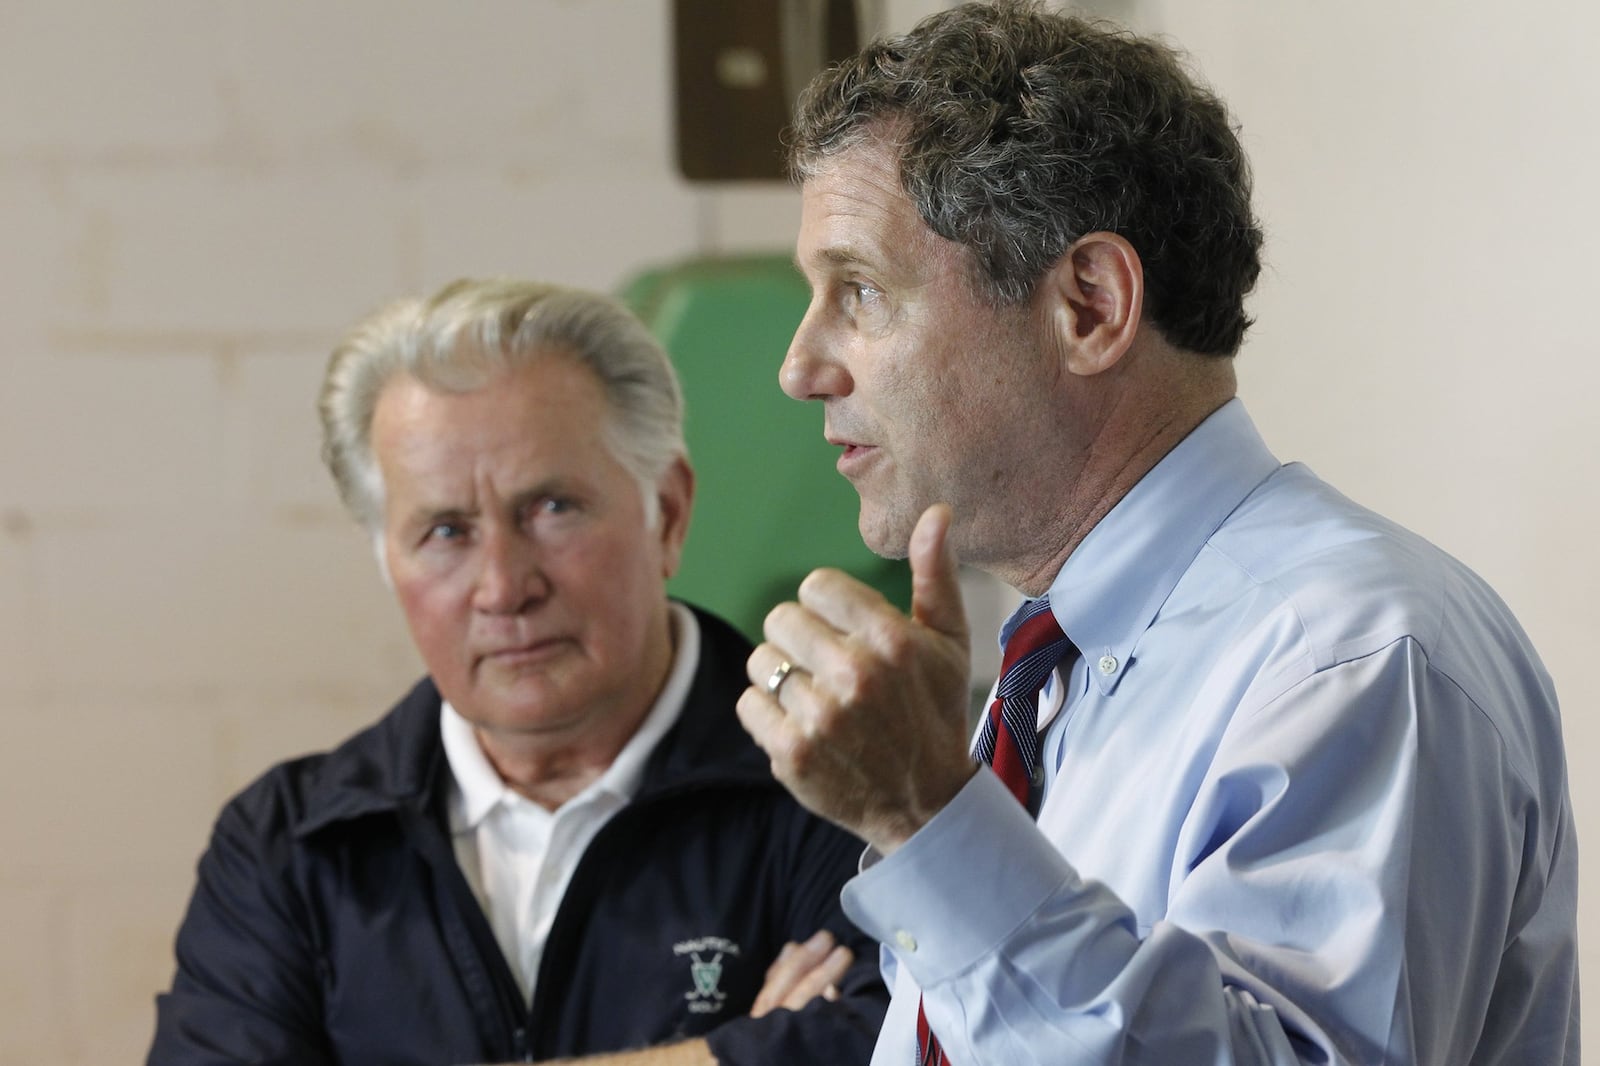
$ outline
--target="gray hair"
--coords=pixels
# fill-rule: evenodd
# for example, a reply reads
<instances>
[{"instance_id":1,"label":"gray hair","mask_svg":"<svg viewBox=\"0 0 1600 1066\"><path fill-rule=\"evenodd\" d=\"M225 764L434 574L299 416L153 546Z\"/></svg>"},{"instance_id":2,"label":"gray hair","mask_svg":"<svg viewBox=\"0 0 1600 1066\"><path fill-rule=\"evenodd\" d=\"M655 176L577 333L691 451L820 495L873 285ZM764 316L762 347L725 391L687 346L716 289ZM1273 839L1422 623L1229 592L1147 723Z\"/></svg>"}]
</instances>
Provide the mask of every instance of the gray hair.
<instances>
[{"instance_id":1,"label":"gray hair","mask_svg":"<svg viewBox=\"0 0 1600 1066\"><path fill-rule=\"evenodd\" d=\"M550 284L504 279L455 281L429 299L404 299L386 306L356 325L331 353L318 402L323 430L322 454L346 506L372 535L381 529L385 487L369 442L373 416L382 389L398 376L409 376L440 392L468 392L485 386L497 373L551 357L568 357L591 371L602 386L610 413L602 434L613 455L639 483L649 524L656 523L656 485L675 460L688 454L682 431L684 399L670 359L648 329L619 302L595 293Z\"/></svg>"},{"instance_id":2,"label":"gray hair","mask_svg":"<svg viewBox=\"0 0 1600 1066\"><path fill-rule=\"evenodd\" d=\"M1104 24L1046 11L1036 1L1000 0L992 4L971 3L926 18L907 35L882 39L816 77L801 96L790 138L790 170L803 181L830 159L875 136L885 136L898 151L901 185L930 230L968 249L978 277L1001 306L1022 303L1070 245L1091 231L1118 233L1136 249L1145 270L1145 312L1171 343L1198 354L1234 355L1250 322L1242 306L1260 271L1261 231L1252 214L1250 168L1223 102L1189 76L1175 50Z\"/></svg>"}]
</instances>

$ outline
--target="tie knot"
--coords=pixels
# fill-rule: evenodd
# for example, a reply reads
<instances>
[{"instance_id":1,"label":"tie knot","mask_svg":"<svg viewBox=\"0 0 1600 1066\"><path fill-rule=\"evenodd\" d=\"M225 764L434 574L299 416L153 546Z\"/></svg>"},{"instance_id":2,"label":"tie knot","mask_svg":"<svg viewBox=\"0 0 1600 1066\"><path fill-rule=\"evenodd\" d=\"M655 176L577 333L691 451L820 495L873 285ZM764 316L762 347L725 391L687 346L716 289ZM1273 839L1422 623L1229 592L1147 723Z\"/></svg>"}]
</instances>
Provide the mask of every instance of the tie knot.
<instances>
[{"instance_id":1,"label":"tie knot","mask_svg":"<svg viewBox=\"0 0 1600 1066\"><path fill-rule=\"evenodd\" d=\"M1036 691L1042 686L1045 677L1061 660L1072 646L1050 610L1048 597L1042 597L1026 605L1021 620L1012 632L1005 645L997 694L1000 698Z\"/></svg>"}]
</instances>

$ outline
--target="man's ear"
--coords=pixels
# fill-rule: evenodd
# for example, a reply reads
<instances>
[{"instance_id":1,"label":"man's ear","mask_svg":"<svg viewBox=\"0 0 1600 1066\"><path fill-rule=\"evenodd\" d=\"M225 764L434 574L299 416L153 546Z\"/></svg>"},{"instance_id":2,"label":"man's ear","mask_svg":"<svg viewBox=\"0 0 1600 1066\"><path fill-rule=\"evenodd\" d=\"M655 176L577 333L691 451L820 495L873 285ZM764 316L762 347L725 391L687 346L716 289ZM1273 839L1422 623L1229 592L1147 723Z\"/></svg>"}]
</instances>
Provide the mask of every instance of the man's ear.
<instances>
[{"instance_id":1,"label":"man's ear","mask_svg":"<svg viewBox=\"0 0 1600 1066\"><path fill-rule=\"evenodd\" d=\"M1064 367L1069 373L1086 376L1100 373L1114 366L1130 348L1140 324L1144 291L1142 264L1136 251L1125 238L1106 232L1089 233L1070 246L1041 281L1040 295L1046 301L1045 312L1055 332L1055 340L1064 357Z\"/></svg>"},{"instance_id":2,"label":"man's ear","mask_svg":"<svg viewBox=\"0 0 1600 1066\"><path fill-rule=\"evenodd\" d=\"M695 476L687 458L678 456L657 482L657 498L659 513L657 525L662 547L663 577L669 579L674 576L680 564L682 549L686 539L695 488Z\"/></svg>"}]
</instances>

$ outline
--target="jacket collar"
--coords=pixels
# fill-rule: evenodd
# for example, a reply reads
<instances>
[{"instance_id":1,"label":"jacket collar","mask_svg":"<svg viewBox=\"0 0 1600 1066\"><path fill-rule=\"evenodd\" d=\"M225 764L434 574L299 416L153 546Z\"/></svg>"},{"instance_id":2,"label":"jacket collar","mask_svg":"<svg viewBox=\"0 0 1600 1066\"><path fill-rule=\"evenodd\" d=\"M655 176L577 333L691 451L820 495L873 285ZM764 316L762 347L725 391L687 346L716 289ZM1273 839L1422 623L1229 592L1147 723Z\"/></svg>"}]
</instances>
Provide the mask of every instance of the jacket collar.
<instances>
[{"instance_id":1,"label":"jacket collar","mask_svg":"<svg viewBox=\"0 0 1600 1066\"><path fill-rule=\"evenodd\" d=\"M348 740L326 756L317 782L308 795L305 814L295 826L295 836L303 838L335 824L377 814L409 810L425 814L442 810L449 774L439 730L440 694L430 678L424 678L381 720ZM752 646L725 621L694 607L701 633L700 657L681 717L648 758L635 803L670 793L711 786L777 786L770 774L770 762L738 724L733 707L746 686L745 663Z\"/></svg>"}]
</instances>

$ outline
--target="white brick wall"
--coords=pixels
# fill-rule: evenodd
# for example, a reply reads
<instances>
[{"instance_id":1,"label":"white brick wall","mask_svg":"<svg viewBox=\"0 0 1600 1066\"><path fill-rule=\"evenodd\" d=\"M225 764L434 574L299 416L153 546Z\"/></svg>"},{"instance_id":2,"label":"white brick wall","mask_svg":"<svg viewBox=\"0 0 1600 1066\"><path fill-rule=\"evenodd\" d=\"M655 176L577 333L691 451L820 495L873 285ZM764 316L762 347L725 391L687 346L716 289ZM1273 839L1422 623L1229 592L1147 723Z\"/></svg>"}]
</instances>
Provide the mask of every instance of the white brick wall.
<instances>
[{"instance_id":1,"label":"white brick wall","mask_svg":"<svg viewBox=\"0 0 1600 1066\"><path fill-rule=\"evenodd\" d=\"M476 0L472 3L9 0L0 3L0 856L0 1066L141 1061L194 863L219 803L276 759L331 743L371 718L414 677L417 662L363 540L342 513L317 459L313 399L325 352L342 327L382 301L466 274L520 273L610 289L638 268L700 251L788 247L798 209L792 191L762 187L688 188L672 173L666 0ZM1231 0L1203 18L1180 5L1132 4L1191 44L1247 123L1274 240L1246 373L1248 394L1274 439L1487 570L1539 638L1567 701L1583 828L1590 830L1586 709L1600 696L1585 669L1595 644L1597 501L1565 486L1595 483L1593 276L1593 137L1596 15L1574 4L1520 17L1515 50L1496 44L1503 7L1481 0L1451 10L1448 42L1485 78L1537 77L1516 108L1483 85L1463 97L1487 124L1455 111L1451 92L1421 93L1408 56L1431 42L1420 15L1401 22L1411 44L1373 45L1395 22L1380 2L1295 13L1265 0ZM1365 203L1397 188L1426 211L1389 222L1431 226L1420 260L1381 262L1351 243L1370 219ZM1528 158L1492 166L1480 189L1494 208L1475 229L1439 221L1474 201L1458 187L1508 144ZM1387 334L1361 329L1350 296L1380 307L1411 270L1424 302L1385 318ZM938 0L890 2L889 26L904 26ZM1450 348L1421 346L1429 323L1445 326ZM1432 123L1409 155L1401 122ZM1308 352L1342 331L1341 351ZM1483 148L1457 166L1462 138Z\"/></svg>"}]
</instances>

